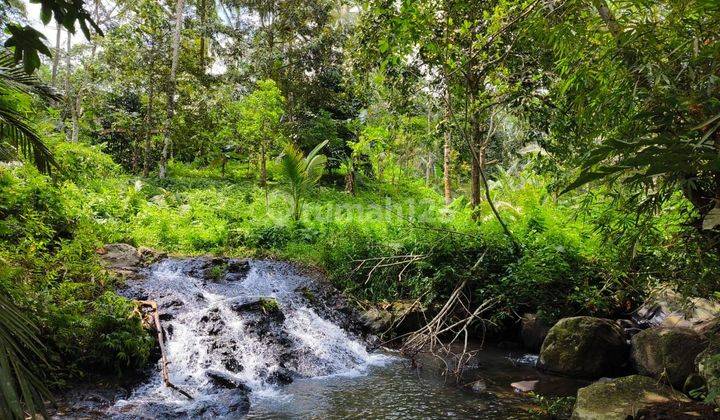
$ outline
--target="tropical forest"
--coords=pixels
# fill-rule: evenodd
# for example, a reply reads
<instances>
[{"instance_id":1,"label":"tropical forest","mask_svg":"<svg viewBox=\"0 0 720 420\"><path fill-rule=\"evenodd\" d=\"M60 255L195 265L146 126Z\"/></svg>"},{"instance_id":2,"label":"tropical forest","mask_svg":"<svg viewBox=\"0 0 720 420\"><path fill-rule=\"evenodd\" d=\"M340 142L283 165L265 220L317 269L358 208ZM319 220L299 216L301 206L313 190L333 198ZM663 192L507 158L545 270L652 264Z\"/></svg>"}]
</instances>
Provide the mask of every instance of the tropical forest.
<instances>
[{"instance_id":1,"label":"tropical forest","mask_svg":"<svg viewBox=\"0 0 720 420\"><path fill-rule=\"evenodd\" d=\"M346 419L558 419L595 420L720 418L720 0L0 0L0 419Z\"/></svg>"}]
</instances>

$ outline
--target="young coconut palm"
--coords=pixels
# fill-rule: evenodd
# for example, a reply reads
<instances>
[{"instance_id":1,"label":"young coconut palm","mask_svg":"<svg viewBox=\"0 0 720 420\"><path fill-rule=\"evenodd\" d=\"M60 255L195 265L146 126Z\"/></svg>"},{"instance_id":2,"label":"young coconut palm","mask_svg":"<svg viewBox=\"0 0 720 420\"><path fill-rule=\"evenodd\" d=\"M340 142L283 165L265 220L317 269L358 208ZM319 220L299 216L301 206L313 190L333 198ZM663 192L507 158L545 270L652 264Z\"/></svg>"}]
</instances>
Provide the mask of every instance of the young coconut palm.
<instances>
[{"instance_id":1,"label":"young coconut palm","mask_svg":"<svg viewBox=\"0 0 720 420\"><path fill-rule=\"evenodd\" d=\"M317 153L329 142L326 140L313 149L307 156L303 156L303 152L291 143L287 146L281 159L281 170L282 174L285 179L285 187L291 196L292 200L292 214L293 220L299 220L302 212L302 199L311 188L317 184L324 171L327 160L327 156Z\"/></svg>"}]
</instances>

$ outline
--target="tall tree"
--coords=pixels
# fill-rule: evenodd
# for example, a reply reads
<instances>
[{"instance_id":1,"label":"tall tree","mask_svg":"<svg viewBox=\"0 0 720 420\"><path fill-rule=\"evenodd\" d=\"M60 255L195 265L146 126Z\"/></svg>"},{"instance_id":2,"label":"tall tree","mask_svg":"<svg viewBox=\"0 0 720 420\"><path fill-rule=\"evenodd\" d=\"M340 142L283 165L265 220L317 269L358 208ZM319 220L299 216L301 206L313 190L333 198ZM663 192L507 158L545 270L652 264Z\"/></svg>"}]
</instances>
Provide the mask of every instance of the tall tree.
<instances>
[{"instance_id":1,"label":"tall tree","mask_svg":"<svg viewBox=\"0 0 720 420\"><path fill-rule=\"evenodd\" d=\"M176 95L177 85L177 72L179 56L184 7L184 0L177 0L175 16L175 26L173 34L170 74L167 83L167 111L164 134L164 138L159 167L159 178L165 178L167 170L167 164L171 146L171 141L172 121L175 114Z\"/></svg>"}]
</instances>

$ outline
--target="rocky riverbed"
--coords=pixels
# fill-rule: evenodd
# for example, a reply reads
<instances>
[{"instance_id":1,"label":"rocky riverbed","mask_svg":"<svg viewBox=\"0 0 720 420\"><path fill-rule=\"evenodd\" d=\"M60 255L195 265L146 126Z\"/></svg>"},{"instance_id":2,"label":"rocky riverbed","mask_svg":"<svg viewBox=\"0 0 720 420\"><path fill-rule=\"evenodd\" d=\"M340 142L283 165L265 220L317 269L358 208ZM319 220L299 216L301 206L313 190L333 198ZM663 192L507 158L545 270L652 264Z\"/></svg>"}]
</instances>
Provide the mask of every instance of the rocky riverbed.
<instances>
[{"instance_id":1,"label":"rocky riverbed","mask_svg":"<svg viewBox=\"0 0 720 420\"><path fill-rule=\"evenodd\" d=\"M389 349L376 349L371 335L395 328L395 333L414 329L425 316L425 309L410 302L398 302L354 308L316 273L282 262L203 257L178 259L117 243L101 250L108 268L128 278L123 294L133 299L152 300L158 304L169 362L169 380L191 398L165 385L158 366L148 367L147 376L124 386L103 387L96 384L78 388L62 396L54 417L166 418L170 417L333 418L355 417L374 418L528 418L533 413L563 415L548 409L557 398L577 397L572 413L573 419L680 418L718 418L713 406L695 400L720 384L720 356L714 340L717 316L711 302L700 302L704 309L681 314L668 293L641 308L631 320L613 320L588 317L565 318L551 326L532 314L525 315L517 342L499 347L472 345L477 352L460 377L447 376L443 361L424 353L410 361Z\"/></svg>"}]
</instances>

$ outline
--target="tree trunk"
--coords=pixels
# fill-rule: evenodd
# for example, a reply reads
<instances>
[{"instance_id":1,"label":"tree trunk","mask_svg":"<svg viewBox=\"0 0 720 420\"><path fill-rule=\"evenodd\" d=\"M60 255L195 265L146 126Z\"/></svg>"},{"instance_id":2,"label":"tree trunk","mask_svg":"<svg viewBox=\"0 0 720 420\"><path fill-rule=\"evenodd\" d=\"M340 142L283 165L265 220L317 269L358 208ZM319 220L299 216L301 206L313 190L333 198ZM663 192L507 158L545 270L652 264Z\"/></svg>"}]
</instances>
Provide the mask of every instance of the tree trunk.
<instances>
[{"instance_id":1,"label":"tree trunk","mask_svg":"<svg viewBox=\"0 0 720 420\"><path fill-rule=\"evenodd\" d=\"M477 84L475 80L471 78L468 85L470 89L469 98L470 107L473 107L470 112L470 143L472 157L471 162L471 205L474 210L480 203L480 172L481 170L480 153L481 135L480 120L478 113L475 109L477 106L475 100L477 89Z\"/></svg>"},{"instance_id":2,"label":"tree trunk","mask_svg":"<svg viewBox=\"0 0 720 420\"><path fill-rule=\"evenodd\" d=\"M102 0L95 0L95 4L93 16L94 21L99 25L99 13L100 1ZM94 59L96 54L97 48L97 42L94 40L92 41L91 58Z\"/></svg>"},{"instance_id":3,"label":"tree trunk","mask_svg":"<svg viewBox=\"0 0 720 420\"><path fill-rule=\"evenodd\" d=\"M200 61L201 73L205 75L206 62L205 64L206 50L206 41L205 37L206 27L206 18L207 0L202 0L200 4L200 10L199 12L201 24L200 33Z\"/></svg>"},{"instance_id":4,"label":"tree trunk","mask_svg":"<svg viewBox=\"0 0 720 420\"><path fill-rule=\"evenodd\" d=\"M59 62L61 53L61 35L62 29L61 31L62 26L57 22L57 27L55 49L55 54L53 58L52 72L51 85L56 88L57 75L59 66Z\"/></svg>"},{"instance_id":5,"label":"tree trunk","mask_svg":"<svg viewBox=\"0 0 720 420\"><path fill-rule=\"evenodd\" d=\"M472 208L476 208L480 203L480 163L478 159L473 155L471 162L471 204Z\"/></svg>"},{"instance_id":6,"label":"tree trunk","mask_svg":"<svg viewBox=\"0 0 720 420\"><path fill-rule=\"evenodd\" d=\"M425 173L425 181L427 186L431 186L432 176L434 172L434 155L431 153L428 155Z\"/></svg>"},{"instance_id":7,"label":"tree trunk","mask_svg":"<svg viewBox=\"0 0 720 420\"><path fill-rule=\"evenodd\" d=\"M139 162L140 148L140 142L137 136L133 136L133 143L132 141L133 146L131 163L132 169L131 167L131 171L134 175L138 173Z\"/></svg>"},{"instance_id":8,"label":"tree trunk","mask_svg":"<svg viewBox=\"0 0 720 420\"><path fill-rule=\"evenodd\" d=\"M178 0L176 9L175 26L173 35L172 56L171 67L168 86L168 92L167 117L166 126L164 132L164 138L163 147L160 160L159 175L161 179L166 177L168 156L171 148L171 139L170 132L172 121L175 111L176 76L178 64L182 23L184 7L184 0Z\"/></svg>"},{"instance_id":9,"label":"tree trunk","mask_svg":"<svg viewBox=\"0 0 720 420\"><path fill-rule=\"evenodd\" d=\"M267 184L267 179L266 156L266 148L264 144L261 147L260 171L261 172L260 177L260 186L264 188Z\"/></svg>"},{"instance_id":10,"label":"tree trunk","mask_svg":"<svg viewBox=\"0 0 720 420\"><path fill-rule=\"evenodd\" d=\"M78 142L79 138L79 117L80 113L81 101L80 93L78 92L73 99L71 97L71 109L72 123L71 142Z\"/></svg>"},{"instance_id":11,"label":"tree trunk","mask_svg":"<svg viewBox=\"0 0 720 420\"><path fill-rule=\"evenodd\" d=\"M448 129L444 134L444 148L443 153L444 157L443 164L443 174L444 196L445 204L447 205L451 204L452 200L451 177L451 171L450 167L451 163L451 156L450 133Z\"/></svg>"},{"instance_id":12,"label":"tree trunk","mask_svg":"<svg viewBox=\"0 0 720 420\"><path fill-rule=\"evenodd\" d=\"M355 174L354 170L349 170L345 177L345 191L349 193L354 196L355 194Z\"/></svg>"},{"instance_id":13,"label":"tree trunk","mask_svg":"<svg viewBox=\"0 0 720 420\"><path fill-rule=\"evenodd\" d=\"M149 175L150 167L151 135L151 127L153 107L155 95L155 86L151 78L148 96L148 106L145 118L145 139L143 163L143 176L146 177Z\"/></svg>"},{"instance_id":14,"label":"tree trunk","mask_svg":"<svg viewBox=\"0 0 720 420\"><path fill-rule=\"evenodd\" d=\"M65 83L67 111L69 111L71 119L71 130L68 136L71 142L77 142L77 135L78 125L76 108L77 104L72 91L71 75L72 71L70 54L71 50L71 34L69 31L67 35L66 52L66 74Z\"/></svg>"}]
</instances>

